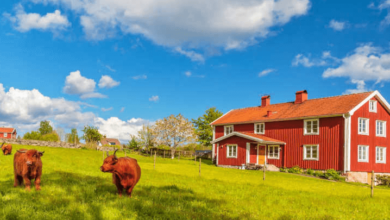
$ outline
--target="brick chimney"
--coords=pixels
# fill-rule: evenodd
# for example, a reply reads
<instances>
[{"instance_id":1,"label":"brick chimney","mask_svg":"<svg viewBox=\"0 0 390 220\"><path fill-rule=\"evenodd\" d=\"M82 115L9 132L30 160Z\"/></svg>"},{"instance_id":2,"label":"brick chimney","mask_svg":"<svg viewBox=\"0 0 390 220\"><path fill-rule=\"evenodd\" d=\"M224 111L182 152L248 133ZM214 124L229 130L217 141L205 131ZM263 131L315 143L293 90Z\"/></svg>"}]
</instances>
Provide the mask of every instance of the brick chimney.
<instances>
[{"instance_id":1,"label":"brick chimney","mask_svg":"<svg viewBox=\"0 0 390 220\"><path fill-rule=\"evenodd\" d=\"M271 111L267 111L267 117L268 117L272 116L273 112Z\"/></svg>"},{"instance_id":2,"label":"brick chimney","mask_svg":"<svg viewBox=\"0 0 390 220\"><path fill-rule=\"evenodd\" d=\"M266 96L263 96L262 98L262 102L261 106L263 107L271 105L270 104L270 95Z\"/></svg>"},{"instance_id":3,"label":"brick chimney","mask_svg":"<svg viewBox=\"0 0 390 220\"><path fill-rule=\"evenodd\" d=\"M302 90L304 91L300 91L296 92L296 97L295 104L300 104L308 100L308 94L306 90Z\"/></svg>"}]
</instances>

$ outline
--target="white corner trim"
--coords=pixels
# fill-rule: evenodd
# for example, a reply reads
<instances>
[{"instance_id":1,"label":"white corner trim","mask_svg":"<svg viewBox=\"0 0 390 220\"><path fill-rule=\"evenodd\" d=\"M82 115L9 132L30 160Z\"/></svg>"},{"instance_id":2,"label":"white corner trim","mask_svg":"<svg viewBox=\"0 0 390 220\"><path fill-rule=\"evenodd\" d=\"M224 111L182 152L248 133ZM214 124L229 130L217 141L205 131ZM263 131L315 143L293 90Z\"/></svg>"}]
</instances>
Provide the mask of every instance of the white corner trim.
<instances>
[{"instance_id":1,"label":"white corner trim","mask_svg":"<svg viewBox=\"0 0 390 220\"><path fill-rule=\"evenodd\" d=\"M214 160L215 154L215 144L212 144L212 160ZM215 139L215 126L212 126L213 132L212 141L216 140Z\"/></svg>"},{"instance_id":2,"label":"white corner trim","mask_svg":"<svg viewBox=\"0 0 390 220\"><path fill-rule=\"evenodd\" d=\"M343 116L345 120L344 123L344 173L350 171L351 157L351 142L350 144L351 136L351 116L349 115L345 115Z\"/></svg>"},{"instance_id":3,"label":"white corner trim","mask_svg":"<svg viewBox=\"0 0 390 220\"><path fill-rule=\"evenodd\" d=\"M231 110L221 116L209 124L211 125L216 121L227 115L229 113L235 109L231 109Z\"/></svg>"},{"instance_id":4,"label":"white corner trim","mask_svg":"<svg viewBox=\"0 0 390 220\"><path fill-rule=\"evenodd\" d=\"M216 165L218 166L219 152L219 142L217 145L217 152Z\"/></svg>"}]
</instances>

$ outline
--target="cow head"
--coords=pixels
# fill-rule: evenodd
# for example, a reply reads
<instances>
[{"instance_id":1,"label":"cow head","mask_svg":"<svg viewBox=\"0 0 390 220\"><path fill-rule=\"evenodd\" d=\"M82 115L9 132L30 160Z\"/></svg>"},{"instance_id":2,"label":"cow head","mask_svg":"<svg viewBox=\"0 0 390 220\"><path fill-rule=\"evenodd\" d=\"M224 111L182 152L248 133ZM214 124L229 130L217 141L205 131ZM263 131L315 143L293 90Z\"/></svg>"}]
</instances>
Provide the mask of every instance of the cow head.
<instances>
[{"instance_id":1,"label":"cow head","mask_svg":"<svg viewBox=\"0 0 390 220\"><path fill-rule=\"evenodd\" d=\"M36 162L43 156L44 152L45 151L41 152L36 150L31 149L33 150L21 150L23 151L18 150L17 152L24 154L25 154L26 158L26 162L27 166L35 166Z\"/></svg>"},{"instance_id":2,"label":"cow head","mask_svg":"<svg viewBox=\"0 0 390 220\"><path fill-rule=\"evenodd\" d=\"M110 156L108 151L107 153L107 157L106 158L103 162L103 164L100 168L102 172L113 172L114 170L114 166L118 161L118 159L116 155L116 151L118 150L117 148L114 152L114 154Z\"/></svg>"}]
</instances>

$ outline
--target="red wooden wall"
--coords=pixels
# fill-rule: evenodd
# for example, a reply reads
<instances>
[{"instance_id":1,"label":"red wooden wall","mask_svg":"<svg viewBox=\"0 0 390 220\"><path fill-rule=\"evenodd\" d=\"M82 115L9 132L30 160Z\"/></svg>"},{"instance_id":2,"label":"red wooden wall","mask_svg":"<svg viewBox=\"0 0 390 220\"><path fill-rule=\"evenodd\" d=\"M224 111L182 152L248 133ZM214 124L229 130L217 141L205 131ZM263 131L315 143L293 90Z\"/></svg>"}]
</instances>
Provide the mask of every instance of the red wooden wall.
<instances>
[{"instance_id":1,"label":"red wooden wall","mask_svg":"<svg viewBox=\"0 0 390 220\"><path fill-rule=\"evenodd\" d=\"M390 115L383 107L378 101L377 104L377 113L369 112L369 101L361 107L361 108L357 110L351 118L351 171L362 171L369 172L373 170L376 172L383 172L390 173L390 149L388 148L390 145L389 139L390 137ZM369 118L369 136L365 135L358 135L358 117ZM369 162L358 162L358 145L369 145ZM380 120L387 121L387 126L386 130L387 132L386 137L376 137L376 120ZM386 164L376 163L376 146L382 147L386 147ZM377 100L375 97L371 100Z\"/></svg>"},{"instance_id":2,"label":"red wooden wall","mask_svg":"<svg viewBox=\"0 0 390 220\"><path fill-rule=\"evenodd\" d=\"M268 163L281 167L285 163L287 168L297 165L303 168L320 169L320 170L329 169L343 170L344 150L344 117L333 117L331 118L320 118L320 135L304 135L304 124L303 120L286 121L276 122L265 122L265 136L286 142L286 146L281 148L280 159L278 160L268 160ZM319 161L303 160L303 144L319 144ZM254 132L254 124L244 124L240 125L234 125L234 131L243 132ZM216 126L215 138L218 138L222 136L224 131L223 126ZM283 151L286 150L286 162L283 162ZM244 144L242 149L246 150L246 145Z\"/></svg>"},{"instance_id":3,"label":"red wooden wall","mask_svg":"<svg viewBox=\"0 0 390 220\"><path fill-rule=\"evenodd\" d=\"M219 142L219 148L218 165L222 165L241 166L242 164L246 164L246 144L249 140L240 137L234 136ZM227 158L227 149L226 145L228 145L229 144L236 144L238 145L237 152L237 158Z\"/></svg>"},{"instance_id":4,"label":"red wooden wall","mask_svg":"<svg viewBox=\"0 0 390 220\"><path fill-rule=\"evenodd\" d=\"M7 137L4 137L4 133L0 133L0 138L8 139L15 138L16 138L16 134L14 133L15 134L7 133Z\"/></svg>"}]
</instances>

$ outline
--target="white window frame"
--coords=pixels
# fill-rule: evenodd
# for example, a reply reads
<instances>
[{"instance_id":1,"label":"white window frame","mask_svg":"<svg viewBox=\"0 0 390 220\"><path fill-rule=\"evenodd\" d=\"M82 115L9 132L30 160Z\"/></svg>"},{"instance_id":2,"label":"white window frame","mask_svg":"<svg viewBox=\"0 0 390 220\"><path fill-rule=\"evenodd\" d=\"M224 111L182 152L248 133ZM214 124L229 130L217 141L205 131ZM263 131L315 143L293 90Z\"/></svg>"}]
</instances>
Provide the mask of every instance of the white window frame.
<instances>
[{"instance_id":1,"label":"white window frame","mask_svg":"<svg viewBox=\"0 0 390 220\"><path fill-rule=\"evenodd\" d=\"M257 134L265 134L265 123L255 123L254 126L254 133ZM257 132L257 126L261 126L259 128L259 132ZM261 132L261 128L262 126L263 130Z\"/></svg>"},{"instance_id":2,"label":"white window frame","mask_svg":"<svg viewBox=\"0 0 390 220\"><path fill-rule=\"evenodd\" d=\"M8 135L5 131L4 136L5 137L9 136Z\"/></svg>"},{"instance_id":3,"label":"white window frame","mask_svg":"<svg viewBox=\"0 0 390 220\"><path fill-rule=\"evenodd\" d=\"M369 162L369 146L367 145L358 145L358 155L357 153L358 158L358 162ZM366 158L364 159L360 159L360 148L366 148Z\"/></svg>"},{"instance_id":4,"label":"white window frame","mask_svg":"<svg viewBox=\"0 0 390 220\"><path fill-rule=\"evenodd\" d=\"M379 137L386 137L386 131L387 133L386 129L387 123L388 122L380 120L376 120L376 136ZM383 134L378 134L378 123L383 123L383 127L382 128Z\"/></svg>"},{"instance_id":5,"label":"white window frame","mask_svg":"<svg viewBox=\"0 0 390 220\"><path fill-rule=\"evenodd\" d=\"M375 100L370 100L369 103L369 112L377 113L377 101Z\"/></svg>"},{"instance_id":6,"label":"white window frame","mask_svg":"<svg viewBox=\"0 0 390 220\"><path fill-rule=\"evenodd\" d=\"M381 163L386 164L386 147L381 147L377 146L376 149L375 155L376 161L376 163ZM382 150L383 152L382 151L383 155L383 160L378 160L378 150Z\"/></svg>"},{"instance_id":7,"label":"white window frame","mask_svg":"<svg viewBox=\"0 0 390 220\"><path fill-rule=\"evenodd\" d=\"M280 159L280 146L278 145L270 145L266 148L268 148L268 159ZM277 156L275 156L275 148L279 149L278 150ZM273 150L273 154L271 157L270 153L271 147Z\"/></svg>"},{"instance_id":8,"label":"white window frame","mask_svg":"<svg viewBox=\"0 0 390 220\"><path fill-rule=\"evenodd\" d=\"M224 126L224 134L225 136L233 132L234 132L234 126L232 125L226 125L228 126ZM231 128L231 132L227 134L227 129L230 128Z\"/></svg>"},{"instance_id":9,"label":"white window frame","mask_svg":"<svg viewBox=\"0 0 390 220\"><path fill-rule=\"evenodd\" d=\"M369 135L369 126L370 128L369 119L367 118L358 118L358 134L363 135ZM366 122L366 131L360 131L360 124L361 120L365 120Z\"/></svg>"},{"instance_id":10,"label":"white window frame","mask_svg":"<svg viewBox=\"0 0 390 220\"><path fill-rule=\"evenodd\" d=\"M318 161L319 159L319 147L318 143L317 145L313 144L315 145L304 145L303 147L303 151L304 155L303 156L304 160L313 160ZM315 158L312 157L313 153L313 147L316 147L317 153L317 157ZM310 152L311 156L310 154L311 157L309 158L306 152L307 152L307 148L310 147L311 151Z\"/></svg>"},{"instance_id":11,"label":"white window frame","mask_svg":"<svg viewBox=\"0 0 390 220\"><path fill-rule=\"evenodd\" d=\"M226 157L229 158L237 158L238 152L238 145L236 144L227 144L226 147L226 153L227 151L226 155L227 153ZM229 148L231 147L235 147L236 149L236 154L232 156L229 155Z\"/></svg>"},{"instance_id":12,"label":"white window frame","mask_svg":"<svg viewBox=\"0 0 390 220\"><path fill-rule=\"evenodd\" d=\"M319 135L320 126L319 121L319 119L306 119L308 120L304 120L304 135ZM314 128L313 130L313 122L312 125L312 132L308 133L310 132L307 132L307 122L311 121L309 122L317 121L317 132L313 132Z\"/></svg>"}]
</instances>

